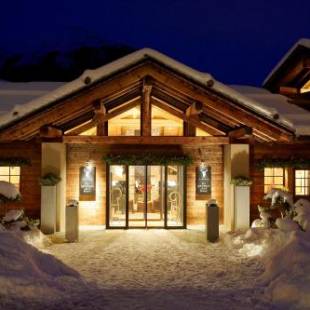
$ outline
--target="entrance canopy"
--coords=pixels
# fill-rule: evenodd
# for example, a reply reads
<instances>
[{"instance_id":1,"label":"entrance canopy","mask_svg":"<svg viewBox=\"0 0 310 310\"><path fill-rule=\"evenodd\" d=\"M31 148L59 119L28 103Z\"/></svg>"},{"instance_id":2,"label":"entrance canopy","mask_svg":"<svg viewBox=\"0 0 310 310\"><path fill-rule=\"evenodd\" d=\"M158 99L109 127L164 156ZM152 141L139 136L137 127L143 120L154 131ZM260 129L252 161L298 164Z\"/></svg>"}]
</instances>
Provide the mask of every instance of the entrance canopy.
<instances>
[{"instance_id":1,"label":"entrance canopy","mask_svg":"<svg viewBox=\"0 0 310 310\"><path fill-rule=\"evenodd\" d=\"M87 71L79 78L58 88L44 96L22 105L0 117L0 142L40 140L45 141L61 141L67 143L103 143L112 144L116 143L143 144L177 144L196 143L225 144L232 140L254 139L260 142L289 142L294 136L294 127L288 120L280 116L276 110L262 106L257 102L218 82L210 75L196 71L156 51L149 49L143 49L95 70ZM117 127L117 123L128 123L126 134ZM174 122L170 132L164 121ZM140 128L132 128L136 118ZM182 127L176 128L178 122L182 123ZM160 128L165 128L166 133Z\"/></svg>"}]
</instances>

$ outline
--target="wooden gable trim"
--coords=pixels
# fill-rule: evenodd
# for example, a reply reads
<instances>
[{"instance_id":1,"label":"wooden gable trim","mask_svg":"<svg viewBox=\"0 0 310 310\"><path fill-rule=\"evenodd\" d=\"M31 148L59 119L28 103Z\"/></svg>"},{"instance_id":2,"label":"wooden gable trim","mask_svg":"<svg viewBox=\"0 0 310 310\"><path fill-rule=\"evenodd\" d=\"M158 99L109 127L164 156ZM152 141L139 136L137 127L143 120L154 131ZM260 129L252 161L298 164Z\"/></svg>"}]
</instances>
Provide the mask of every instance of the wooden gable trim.
<instances>
[{"instance_id":1,"label":"wooden gable trim","mask_svg":"<svg viewBox=\"0 0 310 310\"><path fill-rule=\"evenodd\" d=\"M125 88L135 87L143 77L150 75L155 80L167 85L176 91L196 101L202 102L205 107L228 117L232 115L247 125L255 128L280 141L289 141L294 134L279 124L273 124L272 120L266 118L231 100L221 97L212 90L201 86L197 83L193 83L189 80L184 78L171 70L167 71L164 67L149 62L145 62L118 75L108 79L99 84L97 83L91 87L80 91L79 95L75 95L61 100L45 109L24 119L5 129L0 132L0 139L19 140L32 135L39 131L40 128L46 124L46 119L51 124L68 121L73 118L83 114L92 109L92 102L101 98L112 96L116 93L121 93Z\"/></svg>"}]
</instances>

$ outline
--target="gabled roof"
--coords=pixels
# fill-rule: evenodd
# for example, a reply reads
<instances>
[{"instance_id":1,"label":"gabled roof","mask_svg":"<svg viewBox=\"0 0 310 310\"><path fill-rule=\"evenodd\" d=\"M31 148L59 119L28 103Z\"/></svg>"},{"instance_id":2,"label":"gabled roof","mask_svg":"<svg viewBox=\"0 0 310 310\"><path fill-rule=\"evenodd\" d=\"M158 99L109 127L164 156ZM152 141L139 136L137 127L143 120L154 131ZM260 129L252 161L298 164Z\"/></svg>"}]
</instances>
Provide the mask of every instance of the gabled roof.
<instances>
[{"instance_id":1,"label":"gabled roof","mask_svg":"<svg viewBox=\"0 0 310 310\"><path fill-rule=\"evenodd\" d=\"M252 99L259 102L263 105L268 108L275 109L284 117L288 119L294 126L297 135L310 135L310 112L294 104L290 103L289 98L279 94L275 94L270 92L266 89L243 85L231 85L231 87L239 92Z\"/></svg>"},{"instance_id":2,"label":"gabled roof","mask_svg":"<svg viewBox=\"0 0 310 310\"><path fill-rule=\"evenodd\" d=\"M11 124L38 110L40 110L61 99L74 94L81 90L90 86L108 77L147 59L151 59L194 81L207 88L210 88L210 80L212 83L212 90L217 93L247 108L264 117L269 119L273 122L285 127L292 131L294 130L293 124L287 119L280 114L278 110L273 108L264 106L259 102L250 98L231 88L215 80L210 74L197 71L153 49L145 48L140 50L94 70L87 70L78 78L54 90L43 96L30 101L22 105L16 107L10 112L0 116L0 128L6 127Z\"/></svg>"},{"instance_id":3,"label":"gabled roof","mask_svg":"<svg viewBox=\"0 0 310 310\"><path fill-rule=\"evenodd\" d=\"M302 38L295 43L282 58L278 63L272 70L263 82L263 87L273 91L274 89L274 84L276 84L277 80L281 79L286 72L292 64L296 66L298 61L306 54L306 55L310 56L310 39Z\"/></svg>"}]
</instances>

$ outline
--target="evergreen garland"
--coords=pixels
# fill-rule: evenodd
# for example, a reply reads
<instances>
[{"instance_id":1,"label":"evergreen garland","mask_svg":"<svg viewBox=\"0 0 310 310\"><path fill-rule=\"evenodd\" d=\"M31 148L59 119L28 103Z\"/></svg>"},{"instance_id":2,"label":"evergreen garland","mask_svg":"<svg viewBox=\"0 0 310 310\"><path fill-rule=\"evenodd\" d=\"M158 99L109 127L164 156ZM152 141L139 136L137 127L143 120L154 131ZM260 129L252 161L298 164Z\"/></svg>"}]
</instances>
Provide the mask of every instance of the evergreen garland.
<instances>
[{"instance_id":1,"label":"evergreen garland","mask_svg":"<svg viewBox=\"0 0 310 310\"><path fill-rule=\"evenodd\" d=\"M289 167L297 169L309 169L310 167L310 159L294 158L285 159L273 158L265 159L267 158L259 160L256 161L256 166L258 169L271 168L276 167L289 168Z\"/></svg>"},{"instance_id":2,"label":"evergreen garland","mask_svg":"<svg viewBox=\"0 0 310 310\"><path fill-rule=\"evenodd\" d=\"M117 155L113 154L109 154L103 157L103 161L110 165L116 164L119 165L182 165L186 166L190 165L194 162L191 157L187 155L175 155L161 154L146 153L142 154L133 155L129 154L119 154Z\"/></svg>"},{"instance_id":3,"label":"evergreen garland","mask_svg":"<svg viewBox=\"0 0 310 310\"><path fill-rule=\"evenodd\" d=\"M17 158L11 157L13 158L0 158L0 166L20 166L31 165L31 161L29 159L23 158Z\"/></svg>"}]
</instances>

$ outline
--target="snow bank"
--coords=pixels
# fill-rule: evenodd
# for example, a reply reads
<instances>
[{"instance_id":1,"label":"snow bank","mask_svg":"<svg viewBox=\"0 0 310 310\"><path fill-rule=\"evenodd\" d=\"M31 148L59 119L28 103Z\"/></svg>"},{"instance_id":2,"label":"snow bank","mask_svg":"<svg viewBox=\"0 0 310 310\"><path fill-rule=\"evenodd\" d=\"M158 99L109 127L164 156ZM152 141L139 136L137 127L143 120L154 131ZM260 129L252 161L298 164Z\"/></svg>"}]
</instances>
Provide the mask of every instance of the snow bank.
<instances>
[{"instance_id":1,"label":"snow bank","mask_svg":"<svg viewBox=\"0 0 310 310\"><path fill-rule=\"evenodd\" d=\"M1 231L0 236L0 309L7 309L77 309L74 303L83 303L80 297L82 293L90 291L90 287L76 271L69 267L53 256L42 252L25 242L21 236L21 232ZM70 300L75 296L74 301Z\"/></svg>"},{"instance_id":2,"label":"snow bank","mask_svg":"<svg viewBox=\"0 0 310 310\"><path fill-rule=\"evenodd\" d=\"M4 231L0 233L0 276L5 278L9 277L26 278L31 277L37 280L47 281L57 277L64 276L79 277L78 273L66 266L54 257L50 255L42 253L34 247L28 244L14 232Z\"/></svg>"},{"instance_id":3,"label":"snow bank","mask_svg":"<svg viewBox=\"0 0 310 310\"><path fill-rule=\"evenodd\" d=\"M227 245L240 250L238 251L248 257L257 257L264 263L265 269L264 273L258 278L258 284L265 287L265 296L279 306L288 309L310 309L310 233L298 230L294 231L288 231L288 228L291 224L295 230L297 225L284 220L280 225L284 229L252 228L245 232L238 232L227 235L225 239Z\"/></svg>"},{"instance_id":4,"label":"snow bank","mask_svg":"<svg viewBox=\"0 0 310 310\"><path fill-rule=\"evenodd\" d=\"M20 194L18 190L15 185L12 184L8 182L4 181L0 181L0 195L2 195L8 199L14 200L17 199L20 195Z\"/></svg>"}]
</instances>

